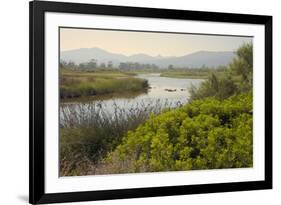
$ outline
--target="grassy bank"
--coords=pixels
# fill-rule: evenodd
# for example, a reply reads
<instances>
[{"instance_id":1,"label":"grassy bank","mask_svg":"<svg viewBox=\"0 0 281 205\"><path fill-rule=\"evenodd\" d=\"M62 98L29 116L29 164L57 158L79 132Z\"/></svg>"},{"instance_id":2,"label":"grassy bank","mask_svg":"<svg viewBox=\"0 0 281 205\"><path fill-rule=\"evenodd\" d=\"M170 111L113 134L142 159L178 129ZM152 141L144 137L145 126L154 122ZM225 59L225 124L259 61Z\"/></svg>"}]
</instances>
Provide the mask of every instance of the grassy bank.
<instances>
[{"instance_id":1,"label":"grassy bank","mask_svg":"<svg viewBox=\"0 0 281 205\"><path fill-rule=\"evenodd\" d=\"M111 94L120 94L124 93L145 92L148 87L147 81L143 79L135 78L133 74L129 73L124 73L116 71L83 72L79 71L73 71L64 69L60 69L60 98L63 99L91 96Z\"/></svg>"},{"instance_id":2,"label":"grassy bank","mask_svg":"<svg viewBox=\"0 0 281 205\"><path fill-rule=\"evenodd\" d=\"M209 72L203 72L187 71L165 71L167 72L163 72L159 75L162 77L179 78L198 79L204 79L208 78L208 76Z\"/></svg>"},{"instance_id":3,"label":"grassy bank","mask_svg":"<svg viewBox=\"0 0 281 205\"><path fill-rule=\"evenodd\" d=\"M161 77L180 78L195 79L207 79L209 76L214 70L206 69L188 69L186 70L178 70L172 71L174 70L165 71L160 74ZM216 75L223 75L224 71L225 70L215 70L216 73L218 74Z\"/></svg>"}]
</instances>

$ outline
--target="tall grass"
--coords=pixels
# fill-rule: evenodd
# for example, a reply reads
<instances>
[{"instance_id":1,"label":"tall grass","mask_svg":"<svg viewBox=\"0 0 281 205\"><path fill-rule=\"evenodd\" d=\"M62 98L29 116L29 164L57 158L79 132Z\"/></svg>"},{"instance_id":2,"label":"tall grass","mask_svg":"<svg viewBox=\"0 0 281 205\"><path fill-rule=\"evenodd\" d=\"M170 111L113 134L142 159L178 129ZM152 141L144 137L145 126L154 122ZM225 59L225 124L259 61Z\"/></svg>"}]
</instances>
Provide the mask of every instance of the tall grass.
<instances>
[{"instance_id":1,"label":"tall grass","mask_svg":"<svg viewBox=\"0 0 281 205\"><path fill-rule=\"evenodd\" d=\"M105 94L121 93L134 92L141 92L139 91L145 92L148 88L148 84L147 80L133 77L129 74L100 72L73 72L68 71L66 72L61 72L60 77L60 99L70 98L74 98L86 96L91 96Z\"/></svg>"},{"instance_id":2,"label":"tall grass","mask_svg":"<svg viewBox=\"0 0 281 205\"><path fill-rule=\"evenodd\" d=\"M155 101L147 102L142 102L129 106L131 107L121 108L114 102L110 112L103 102L89 103L75 105L73 104L62 104L60 108L60 176L82 175L86 175L90 173L94 173L97 165L102 158L106 156L107 153L112 152L121 141L124 135L129 131L135 130L138 126L146 121L152 113L159 114L164 108L168 109L173 106L172 104L167 101L163 102L159 100Z\"/></svg>"}]
</instances>

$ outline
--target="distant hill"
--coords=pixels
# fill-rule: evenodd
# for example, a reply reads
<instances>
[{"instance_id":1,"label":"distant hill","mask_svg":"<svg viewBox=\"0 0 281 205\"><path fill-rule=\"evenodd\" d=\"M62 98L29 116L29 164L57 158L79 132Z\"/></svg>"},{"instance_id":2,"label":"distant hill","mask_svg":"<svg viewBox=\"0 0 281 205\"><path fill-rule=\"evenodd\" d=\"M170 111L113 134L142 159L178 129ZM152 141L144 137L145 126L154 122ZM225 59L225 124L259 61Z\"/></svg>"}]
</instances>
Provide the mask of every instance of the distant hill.
<instances>
[{"instance_id":1,"label":"distant hill","mask_svg":"<svg viewBox=\"0 0 281 205\"><path fill-rule=\"evenodd\" d=\"M155 61L155 65L156 64L161 67L165 67L170 64L175 66L178 67L200 67L204 65L209 67L213 67L225 65L229 64L233 58L234 58L235 54L234 52L218 52L204 51L200 51L194 53L179 57L175 57L165 58L158 60Z\"/></svg>"},{"instance_id":2,"label":"distant hill","mask_svg":"<svg viewBox=\"0 0 281 205\"><path fill-rule=\"evenodd\" d=\"M123 55L124 54L112 53L107 51L99 48L83 48L79 49L66 51L61 52L61 57L60 55L61 60L68 61L66 62L72 61L78 64L90 61L92 59L96 59L100 63L106 63L111 60L114 66L118 66L120 62L133 62L154 64L162 68L166 68L170 65L177 67L200 67L204 66L213 67L229 64L234 57L236 53L229 51L218 52L208 51L201 51L186 55L178 57L151 56L146 54L137 54L129 56Z\"/></svg>"}]
</instances>

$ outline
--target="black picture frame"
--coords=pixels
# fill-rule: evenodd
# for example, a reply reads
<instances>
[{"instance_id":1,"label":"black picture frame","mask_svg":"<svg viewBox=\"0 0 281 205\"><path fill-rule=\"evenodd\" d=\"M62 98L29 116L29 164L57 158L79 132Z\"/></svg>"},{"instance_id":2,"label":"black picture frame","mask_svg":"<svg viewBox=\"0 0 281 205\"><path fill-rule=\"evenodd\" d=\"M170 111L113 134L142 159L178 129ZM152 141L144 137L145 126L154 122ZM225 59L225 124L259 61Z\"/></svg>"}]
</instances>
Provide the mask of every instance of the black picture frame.
<instances>
[{"instance_id":1,"label":"black picture frame","mask_svg":"<svg viewBox=\"0 0 281 205\"><path fill-rule=\"evenodd\" d=\"M30 91L30 140L29 149L30 153L29 178L29 203L34 204L83 201L114 199L162 196L207 193L238 191L268 189L272 188L272 16L206 12L148 8L144 8L117 6L111 6L86 4L38 1L32 1L29 8L30 14L30 40L30 75ZM45 165L44 161L45 149L44 140L45 134L45 98L49 97L45 95L45 70L44 65L45 61L44 57L45 21L45 12L60 12L65 13L88 14L135 17L190 20L214 22L257 24L265 26L265 128L265 180L261 181L254 181L227 183L191 185L160 187L111 190L103 191L86 191L66 193L45 193Z\"/></svg>"}]
</instances>

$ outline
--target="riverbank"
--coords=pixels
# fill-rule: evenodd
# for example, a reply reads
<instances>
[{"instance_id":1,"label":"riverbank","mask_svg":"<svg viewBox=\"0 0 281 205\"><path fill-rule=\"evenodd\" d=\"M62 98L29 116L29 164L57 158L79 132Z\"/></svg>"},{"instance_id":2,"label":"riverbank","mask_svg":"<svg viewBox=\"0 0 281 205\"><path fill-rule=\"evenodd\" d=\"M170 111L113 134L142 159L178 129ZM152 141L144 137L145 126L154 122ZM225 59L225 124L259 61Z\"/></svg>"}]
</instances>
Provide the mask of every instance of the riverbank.
<instances>
[{"instance_id":1,"label":"riverbank","mask_svg":"<svg viewBox=\"0 0 281 205\"><path fill-rule=\"evenodd\" d=\"M144 123L152 114L157 115L164 111L170 110L182 106L188 102L189 90L192 85L197 87L201 84L202 80L196 79L185 79L167 78L160 77L160 73L147 73L145 74L139 74L135 77L146 80L150 87L149 91L145 94L140 94L130 99L111 94L81 98L63 99L60 108L60 175L65 176L87 175L97 169L101 171L99 166L101 161L105 158L107 154L115 149L120 144L123 137L129 131L134 131L140 125ZM166 91L172 88L173 92Z\"/></svg>"},{"instance_id":2,"label":"riverbank","mask_svg":"<svg viewBox=\"0 0 281 205\"><path fill-rule=\"evenodd\" d=\"M108 94L120 95L125 94L139 92L146 92L148 88L148 84L146 80L138 78L135 78L133 74L129 73L125 73L116 71L109 71L87 72L76 71L61 69L60 72L60 98L63 99L80 98L82 97L102 95L104 96Z\"/></svg>"},{"instance_id":3,"label":"riverbank","mask_svg":"<svg viewBox=\"0 0 281 205\"><path fill-rule=\"evenodd\" d=\"M225 70L223 69L217 70L201 69L195 70L197 69L191 69L193 70L188 70L170 71L165 71L160 74L161 77L179 78L194 79L206 79L209 77L211 73L215 72L216 74L216 75L220 76L224 75Z\"/></svg>"},{"instance_id":4,"label":"riverbank","mask_svg":"<svg viewBox=\"0 0 281 205\"><path fill-rule=\"evenodd\" d=\"M133 131L141 124L145 122L149 118L152 113L156 115L160 113L164 108L160 102L153 104L136 103L124 109L114 102L111 106L112 110L107 110L108 106L103 102L98 102L96 103L87 103L77 105L73 104L60 107L60 144L60 176L70 176L87 175L95 169L96 164L104 158L108 153L112 151L120 144L123 137L129 130Z\"/></svg>"},{"instance_id":5,"label":"riverbank","mask_svg":"<svg viewBox=\"0 0 281 205\"><path fill-rule=\"evenodd\" d=\"M179 78L196 79L207 79L209 74L209 72L201 71L202 72L190 71L166 71L168 72L163 72L159 75L162 77Z\"/></svg>"}]
</instances>

